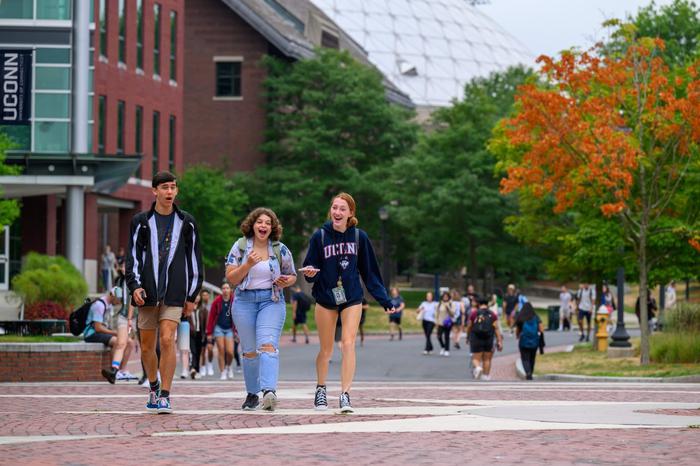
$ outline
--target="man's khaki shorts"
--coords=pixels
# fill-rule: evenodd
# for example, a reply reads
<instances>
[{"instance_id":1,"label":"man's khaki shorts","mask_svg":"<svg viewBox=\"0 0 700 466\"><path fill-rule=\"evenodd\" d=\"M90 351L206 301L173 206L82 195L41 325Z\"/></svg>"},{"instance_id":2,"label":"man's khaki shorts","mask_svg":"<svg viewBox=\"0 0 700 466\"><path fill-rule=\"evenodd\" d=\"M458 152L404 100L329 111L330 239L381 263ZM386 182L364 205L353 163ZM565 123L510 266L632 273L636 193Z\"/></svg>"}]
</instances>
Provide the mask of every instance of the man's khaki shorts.
<instances>
[{"instance_id":1,"label":"man's khaki shorts","mask_svg":"<svg viewBox=\"0 0 700 466\"><path fill-rule=\"evenodd\" d=\"M138 329L153 330L157 329L161 320L169 320L179 323L183 312L183 307L169 306L162 304L159 306L152 306L140 307L137 320Z\"/></svg>"}]
</instances>

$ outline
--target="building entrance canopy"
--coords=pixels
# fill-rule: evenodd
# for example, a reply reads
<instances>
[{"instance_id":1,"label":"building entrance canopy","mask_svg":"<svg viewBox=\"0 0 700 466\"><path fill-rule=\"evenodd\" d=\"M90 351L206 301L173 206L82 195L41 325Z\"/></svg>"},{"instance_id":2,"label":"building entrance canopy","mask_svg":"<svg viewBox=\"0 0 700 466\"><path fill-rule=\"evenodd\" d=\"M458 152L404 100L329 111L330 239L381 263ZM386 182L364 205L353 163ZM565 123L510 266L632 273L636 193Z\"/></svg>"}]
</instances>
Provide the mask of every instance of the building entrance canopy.
<instances>
[{"instance_id":1,"label":"building entrance canopy","mask_svg":"<svg viewBox=\"0 0 700 466\"><path fill-rule=\"evenodd\" d=\"M141 160L141 155L121 155L23 153L22 153L9 153L6 157L6 164L22 167L22 174L14 176L0 176L0 184L3 188L3 196L9 198L37 195L64 193L69 186L81 186L90 191L103 194L111 194L125 184L138 168Z\"/></svg>"}]
</instances>

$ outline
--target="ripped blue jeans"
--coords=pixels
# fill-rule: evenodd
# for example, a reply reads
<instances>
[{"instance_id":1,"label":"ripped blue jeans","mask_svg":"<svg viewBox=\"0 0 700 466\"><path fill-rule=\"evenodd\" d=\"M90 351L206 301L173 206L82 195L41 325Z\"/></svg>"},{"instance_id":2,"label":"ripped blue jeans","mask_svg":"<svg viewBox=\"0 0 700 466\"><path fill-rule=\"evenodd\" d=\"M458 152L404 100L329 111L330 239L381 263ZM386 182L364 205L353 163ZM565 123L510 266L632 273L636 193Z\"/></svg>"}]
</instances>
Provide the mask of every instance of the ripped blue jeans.
<instances>
[{"instance_id":1,"label":"ripped blue jeans","mask_svg":"<svg viewBox=\"0 0 700 466\"><path fill-rule=\"evenodd\" d=\"M286 315L285 300L272 301L272 290L236 290L233 306L233 318L240 340L242 355L242 363L246 389L248 393L256 394L262 390L277 390L279 367L279 343ZM255 353L254 357L246 356Z\"/></svg>"}]
</instances>

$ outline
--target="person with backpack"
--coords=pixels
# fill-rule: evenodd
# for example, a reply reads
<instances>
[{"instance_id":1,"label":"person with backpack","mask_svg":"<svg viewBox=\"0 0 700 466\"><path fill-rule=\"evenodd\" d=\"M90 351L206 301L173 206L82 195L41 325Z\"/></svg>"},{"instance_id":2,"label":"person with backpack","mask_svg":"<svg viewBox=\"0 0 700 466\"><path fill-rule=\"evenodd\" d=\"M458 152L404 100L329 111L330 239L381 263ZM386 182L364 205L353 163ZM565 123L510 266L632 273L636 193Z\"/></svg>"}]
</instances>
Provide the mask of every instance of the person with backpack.
<instances>
[{"instance_id":1,"label":"person with backpack","mask_svg":"<svg viewBox=\"0 0 700 466\"><path fill-rule=\"evenodd\" d=\"M585 340L586 342L590 341L591 326L591 322L594 306L595 308L596 296L595 289L586 283L582 283L576 295L576 299L578 307L578 321L580 337L579 338L579 342L584 341L583 324L584 319L587 321Z\"/></svg>"},{"instance_id":2,"label":"person with backpack","mask_svg":"<svg viewBox=\"0 0 700 466\"><path fill-rule=\"evenodd\" d=\"M313 283L312 294L316 301L315 316L320 342L320 350L316 359L317 381L314 405L317 410L327 410L326 378L333 351L334 332L339 316L342 322L342 340L341 391L339 399L340 413L353 413L349 394L356 367L355 342L362 311L362 301L364 294L360 277L369 292L389 314L396 312L383 282L373 247L366 233L357 228L356 203L348 193L341 193L332 198L327 222L311 236L308 251L301 270L307 281Z\"/></svg>"},{"instance_id":3,"label":"person with backpack","mask_svg":"<svg viewBox=\"0 0 700 466\"><path fill-rule=\"evenodd\" d=\"M113 287L110 292L79 309L77 313L87 308L83 333L84 341L90 343L101 343L110 348L112 352L112 362L109 369L103 369L101 373L109 383L114 384L118 375L120 380L126 378L123 374L119 374L120 369L126 366L134 345L127 344L127 338L123 338L123 346L118 346L118 332L109 328L107 324L113 312L113 306L122 304L124 295L122 287ZM124 330L123 337L127 336Z\"/></svg>"},{"instance_id":4,"label":"person with backpack","mask_svg":"<svg viewBox=\"0 0 700 466\"><path fill-rule=\"evenodd\" d=\"M526 380L532 380L535 364L536 355L540 344L540 336L544 331L542 323L531 304L527 301L518 314L516 321L516 338L518 338L518 344L522 363L526 376Z\"/></svg>"},{"instance_id":5,"label":"person with backpack","mask_svg":"<svg viewBox=\"0 0 700 466\"><path fill-rule=\"evenodd\" d=\"M494 338L496 341L496 348L501 352L503 348L503 339L498 320L498 315L488 308L488 298L478 298L478 308L472 311L469 316L466 330L472 356L473 377L476 379L490 380L491 363L494 351Z\"/></svg>"},{"instance_id":6,"label":"person with backpack","mask_svg":"<svg viewBox=\"0 0 700 466\"><path fill-rule=\"evenodd\" d=\"M309 345L309 331L307 323L307 314L311 306L311 299L304 293L302 291L300 286L296 285L293 288L293 293L291 297L292 310L294 317L292 328L292 342L296 342L297 326L301 326L305 337L305 343Z\"/></svg>"},{"instance_id":7,"label":"person with backpack","mask_svg":"<svg viewBox=\"0 0 700 466\"><path fill-rule=\"evenodd\" d=\"M233 319L233 303L232 290L231 286L228 282L224 282L221 286L222 294L216 297L213 301L206 325L206 334L209 339L213 338L217 347L218 363L220 371L220 380L233 379L233 370L231 365L234 358L234 335L236 331Z\"/></svg>"},{"instance_id":8,"label":"person with backpack","mask_svg":"<svg viewBox=\"0 0 700 466\"><path fill-rule=\"evenodd\" d=\"M258 393L263 391L262 410L275 411L278 401L276 394L279 370L279 343L286 315L285 299L283 289L294 284L297 278L291 251L280 240L283 229L275 213L269 208L257 208L251 212L241 224L242 237L235 242L228 255L226 263L226 276L228 281L236 286L233 311L233 319L239 336L243 359L242 364L247 396L242 406L242 410L256 410L261 402Z\"/></svg>"},{"instance_id":9,"label":"person with backpack","mask_svg":"<svg viewBox=\"0 0 700 466\"><path fill-rule=\"evenodd\" d=\"M437 307L437 315L436 320L438 341L441 347L440 355L442 356L449 357L450 341L450 335L453 323L454 323L455 312L449 291L446 291L442 293L440 301Z\"/></svg>"},{"instance_id":10,"label":"person with backpack","mask_svg":"<svg viewBox=\"0 0 700 466\"><path fill-rule=\"evenodd\" d=\"M188 318L194 308L195 301L203 282L203 267L200 245L200 237L195 220L190 214L179 209L174 203L178 190L176 177L172 173L165 171L156 173L152 180L152 190L155 200L150 209L135 215L131 223L128 252L126 262L126 278L133 302L139 309L137 324L139 328L143 362L149 382L150 389L146 410L160 414L172 413L170 391L176 366L175 334L183 314ZM156 339L158 334L160 343L161 357L159 362L156 353ZM162 384L158 379L159 368Z\"/></svg>"}]
</instances>

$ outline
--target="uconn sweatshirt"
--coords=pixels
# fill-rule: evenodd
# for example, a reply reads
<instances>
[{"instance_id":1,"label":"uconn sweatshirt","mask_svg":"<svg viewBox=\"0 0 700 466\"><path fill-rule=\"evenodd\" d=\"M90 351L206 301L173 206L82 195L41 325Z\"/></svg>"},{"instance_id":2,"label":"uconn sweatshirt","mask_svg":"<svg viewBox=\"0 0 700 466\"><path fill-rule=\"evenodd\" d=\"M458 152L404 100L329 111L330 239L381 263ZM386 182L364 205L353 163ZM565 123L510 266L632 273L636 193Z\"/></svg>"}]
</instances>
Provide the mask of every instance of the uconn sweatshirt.
<instances>
[{"instance_id":1,"label":"uconn sweatshirt","mask_svg":"<svg viewBox=\"0 0 700 466\"><path fill-rule=\"evenodd\" d=\"M366 233L352 226L342 233L336 231L332 228L332 224L329 220L311 236L308 252L302 265L316 267L321 271L313 278L305 277L307 281L313 283L312 293L315 300L324 307L332 308L336 307L334 296L331 290L336 287L340 275L348 304L355 302L360 303L364 294L360 280L360 276L369 292L385 309L391 308L391 302L381 277L376 257L370 241Z\"/></svg>"}]
</instances>

